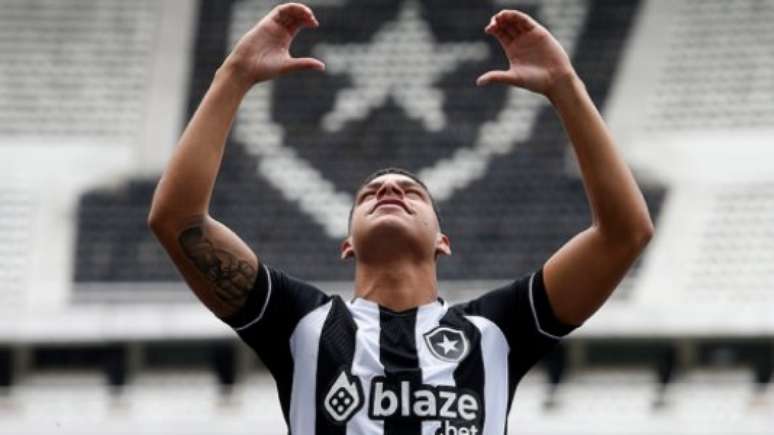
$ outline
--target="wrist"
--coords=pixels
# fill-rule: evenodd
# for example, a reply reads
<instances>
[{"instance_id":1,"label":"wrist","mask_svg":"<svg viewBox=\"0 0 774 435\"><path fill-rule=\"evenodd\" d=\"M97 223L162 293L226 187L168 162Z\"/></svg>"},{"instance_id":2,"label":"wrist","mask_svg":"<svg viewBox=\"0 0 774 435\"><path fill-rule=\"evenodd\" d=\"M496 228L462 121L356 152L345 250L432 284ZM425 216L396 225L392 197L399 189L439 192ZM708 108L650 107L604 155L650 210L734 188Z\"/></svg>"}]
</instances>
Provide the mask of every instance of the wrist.
<instances>
[{"instance_id":1,"label":"wrist","mask_svg":"<svg viewBox=\"0 0 774 435\"><path fill-rule=\"evenodd\" d=\"M246 70L229 57L223 63L216 71L213 80L213 84L219 84L227 86L243 93L247 93L255 83L255 82Z\"/></svg>"},{"instance_id":2,"label":"wrist","mask_svg":"<svg viewBox=\"0 0 774 435\"><path fill-rule=\"evenodd\" d=\"M545 93L545 95L555 107L561 106L575 100L577 96L585 92L585 85L575 71L571 70L559 75Z\"/></svg>"}]
</instances>

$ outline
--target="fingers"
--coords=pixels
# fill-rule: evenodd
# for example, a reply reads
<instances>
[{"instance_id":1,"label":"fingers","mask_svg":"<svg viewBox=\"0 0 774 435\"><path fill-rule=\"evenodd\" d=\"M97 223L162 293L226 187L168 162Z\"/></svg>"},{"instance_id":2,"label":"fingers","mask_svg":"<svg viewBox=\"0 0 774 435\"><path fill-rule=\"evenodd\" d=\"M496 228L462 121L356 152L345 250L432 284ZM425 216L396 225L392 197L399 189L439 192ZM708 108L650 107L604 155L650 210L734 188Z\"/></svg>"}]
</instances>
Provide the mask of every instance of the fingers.
<instances>
[{"instance_id":1,"label":"fingers","mask_svg":"<svg viewBox=\"0 0 774 435\"><path fill-rule=\"evenodd\" d=\"M325 64L319 60L314 58L308 57L310 58L291 58L286 61L282 68L281 73L285 73L303 70L314 70L323 71L325 68Z\"/></svg>"},{"instance_id":2,"label":"fingers","mask_svg":"<svg viewBox=\"0 0 774 435\"><path fill-rule=\"evenodd\" d=\"M489 24L485 27L485 32L494 36L502 43L507 44L513 41L513 40L535 28L537 24L531 17L519 11L511 10L503 10L492 17Z\"/></svg>"},{"instance_id":3,"label":"fingers","mask_svg":"<svg viewBox=\"0 0 774 435\"><path fill-rule=\"evenodd\" d=\"M503 28L496 23L495 17L492 17L489 24L485 29L485 32L495 37L501 45L506 46L513 41L513 37L509 33L505 32Z\"/></svg>"},{"instance_id":4,"label":"fingers","mask_svg":"<svg viewBox=\"0 0 774 435\"><path fill-rule=\"evenodd\" d=\"M320 25L310 8L300 3L286 3L276 7L273 14L274 21L283 26L289 33L294 34L303 27L315 28Z\"/></svg>"},{"instance_id":5,"label":"fingers","mask_svg":"<svg viewBox=\"0 0 774 435\"><path fill-rule=\"evenodd\" d=\"M496 23L500 26L505 28L509 33L515 37L523 33L528 32L538 25L530 16L522 12L514 10L503 10L494 16Z\"/></svg>"},{"instance_id":6,"label":"fingers","mask_svg":"<svg viewBox=\"0 0 774 435\"><path fill-rule=\"evenodd\" d=\"M273 19L287 30L292 38L300 29L305 27L314 28L318 27L319 23L310 8L300 3L287 3L276 7L273 14ZM317 59L309 57L304 58L286 58L283 62L280 68L280 74L303 70L316 70L321 71L325 69L324 63Z\"/></svg>"},{"instance_id":7,"label":"fingers","mask_svg":"<svg viewBox=\"0 0 774 435\"><path fill-rule=\"evenodd\" d=\"M502 33L506 34L510 39L515 39L520 33L512 23L504 18L501 13L494 17L495 23L496 28Z\"/></svg>"},{"instance_id":8,"label":"fingers","mask_svg":"<svg viewBox=\"0 0 774 435\"><path fill-rule=\"evenodd\" d=\"M479 77L476 81L477 86L482 86L494 83L507 84L519 86L520 85L518 76L517 76L511 71L489 71Z\"/></svg>"}]
</instances>

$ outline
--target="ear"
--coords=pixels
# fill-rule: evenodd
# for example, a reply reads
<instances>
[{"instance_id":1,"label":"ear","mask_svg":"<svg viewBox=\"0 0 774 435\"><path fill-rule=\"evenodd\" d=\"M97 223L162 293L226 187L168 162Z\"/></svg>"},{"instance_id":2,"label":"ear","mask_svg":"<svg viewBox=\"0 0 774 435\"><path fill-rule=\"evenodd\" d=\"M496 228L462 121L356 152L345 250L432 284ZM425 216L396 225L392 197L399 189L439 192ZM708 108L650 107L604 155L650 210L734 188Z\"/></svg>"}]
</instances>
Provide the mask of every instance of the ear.
<instances>
[{"instance_id":1,"label":"ear","mask_svg":"<svg viewBox=\"0 0 774 435\"><path fill-rule=\"evenodd\" d=\"M449 256L452 255L451 246L449 238L444 234L439 232L436 237L436 258L441 255L445 255Z\"/></svg>"},{"instance_id":2,"label":"ear","mask_svg":"<svg viewBox=\"0 0 774 435\"><path fill-rule=\"evenodd\" d=\"M354 258L355 255L353 246L352 245L350 237L349 237L340 243L340 257L343 261L349 258Z\"/></svg>"}]
</instances>

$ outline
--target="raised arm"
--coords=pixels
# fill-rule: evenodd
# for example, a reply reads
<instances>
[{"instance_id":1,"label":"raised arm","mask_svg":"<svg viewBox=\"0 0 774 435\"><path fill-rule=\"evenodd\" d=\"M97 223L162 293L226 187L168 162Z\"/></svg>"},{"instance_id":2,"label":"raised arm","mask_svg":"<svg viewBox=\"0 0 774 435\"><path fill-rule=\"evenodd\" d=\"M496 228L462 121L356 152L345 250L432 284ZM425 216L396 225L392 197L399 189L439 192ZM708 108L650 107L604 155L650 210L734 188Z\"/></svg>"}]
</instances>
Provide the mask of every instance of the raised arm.
<instances>
[{"instance_id":1,"label":"raised arm","mask_svg":"<svg viewBox=\"0 0 774 435\"><path fill-rule=\"evenodd\" d=\"M558 319L571 325L580 325L604 303L651 238L654 230L645 201L629 169L622 158L602 118L573 67L566 53L552 35L542 26L527 15L518 11L504 10L494 16L485 30L499 41L509 60L510 68L506 71L490 71L479 77L477 84L500 83L521 87L546 96L554 106L572 143L581 171L587 198L592 212L592 223L590 227L576 235L550 257L544 266L544 280L550 303Z\"/></svg>"},{"instance_id":2,"label":"raised arm","mask_svg":"<svg viewBox=\"0 0 774 435\"><path fill-rule=\"evenodd\" d=\"M209 215L209 206L216 177L222 160L226 139L237 110L246 93L255 84L295 70L324 69L322 62L309 58L291 58L289 48L294 36L302 27L317 27L317 21L309 8L296 2L276 7L243 36L218 70L204 98L184 132L156 189L148 219L149 225L191 288L203 303L219 317L225 317L235 313L244 303L257 275L258 259L253 251L232 231Z\"/></svg>"}]
</instances>

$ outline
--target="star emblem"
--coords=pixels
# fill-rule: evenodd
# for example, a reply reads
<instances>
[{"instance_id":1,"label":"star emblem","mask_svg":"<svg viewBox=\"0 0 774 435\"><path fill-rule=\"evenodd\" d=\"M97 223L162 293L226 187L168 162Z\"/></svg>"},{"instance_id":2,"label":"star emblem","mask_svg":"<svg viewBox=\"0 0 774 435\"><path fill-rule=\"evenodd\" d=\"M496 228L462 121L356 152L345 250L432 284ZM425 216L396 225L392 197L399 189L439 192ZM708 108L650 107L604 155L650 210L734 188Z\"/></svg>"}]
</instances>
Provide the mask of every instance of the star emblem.
<instances>
[{"instance_id":1,"label":"star emblem","mask_svg":"<svg viewBox=\"0 0 774 435\"><path fill-rule=\"evenodd\" d=\"M364 119L373 109L383 106L389 98L406 112L408 117L419 120L428 131L439 131L445 127L446 121L443 109L443 92L433 85L444 74L452 71L462 62L484 60L489 54L487 45L483 42L437 43L429 26L421 17L418 4L414 1L405 1L395 21L387 23L376 33L368 44L320 44L315 47L314 55L325 60L328 73L349 74L353 82L351 87L341 90L337 96L332 110L322 118L322 127L331 132L340 130L348 121ZM417 41L408 51L404 43L407 39Z\"/></svg>"},{"instance_id":2,"label":"star emblem","mask_svg":"<svg viewBox=\"0 0 774 435\"><path fill-rule=\"evenodd\" d=\"M489 49L481 32L479 42L459 43L437 43L428 23L422 17L416 0L404 0L394 20L377 29L368 43L315 44L310 54L324 59L328 73L351 77L349 87L337 92L330 110L320 116L319 129L327 134L351 121L364 120L387 99L424 128L445 123L446 117L443 111L443 94L439 88L440 72L425 77L428 71L450 71L463 60L488 59ZM347 218L351 205L351 193L339 189L329 176L299 153L287 136L286 126L277 120L274 111L274 95L278 81L254 88L237 115L233 136L257 162L256 173L288 201L294 203L303 214L321 227L328 237L340 240L348 235ZM529 137L546 102L539 96L523 89L509 88L502 108L494 118L481 124L470 146L457 148L452 155L416 169L439 203L448 200L458 192L486 175L491 161L508 154ZM564 0L560 2L536 2L537 15L552 29L557 29L556 36L571 56L584 25L590 2ZM259 0L245 0L235 3L229 41L232 45L270 10L271 3ZM413 96L426 95L419 101L399 100L408 93L399 89L419 86L420 90L414 90ZM309 0L310 7L330 5L329 0ZM414 37L407 39L397 29L415 29ZM460 347L463 353L467 352L464 339ZM395 46L385 43L386 34ZM431 352L440 359L434 347L430 346ZM367 88L374 82L376 89Z\"/></svg>"},{"instance_id":3,"label":"star emblem","mask_svg":"<svg viewBox=\"0 0 774 435\"><path fill-rule=\"evenodd\" d=\"M440 360L446 362L457 362L463 359L469 351L470 345L465 335L461 330L446 326L439 326L424 334L424 339L431 354Z\"/></svg>"},{"instance_id":4,"label":"star emblem","mask_svg":"<svg viewBox=\"0 0 774 435\"><path fill-rule=\"evenodd\" d=\"M449 340L448 336L444 334L442 337L442 342L437 345L443 349L444 355L448 355L451 352L457 350L457 346L458 340Z\"/></svg>"}]
</instances>

